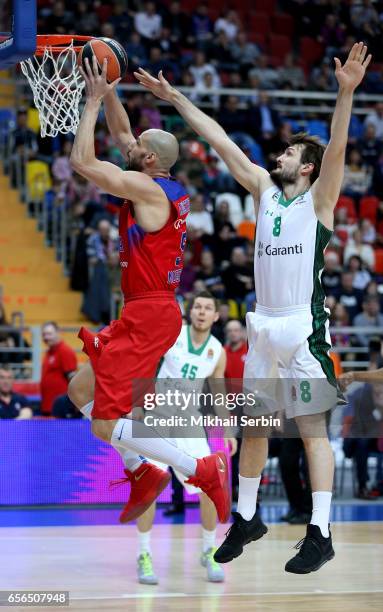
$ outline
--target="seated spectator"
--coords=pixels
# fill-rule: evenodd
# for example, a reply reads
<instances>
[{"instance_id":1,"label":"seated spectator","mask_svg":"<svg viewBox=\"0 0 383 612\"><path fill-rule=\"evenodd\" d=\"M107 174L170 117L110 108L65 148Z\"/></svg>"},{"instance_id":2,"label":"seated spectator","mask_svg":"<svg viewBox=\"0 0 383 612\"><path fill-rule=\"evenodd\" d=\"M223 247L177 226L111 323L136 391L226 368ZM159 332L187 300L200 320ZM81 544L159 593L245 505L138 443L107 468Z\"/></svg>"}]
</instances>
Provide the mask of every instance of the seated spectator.
<instances>
[{"instance_id":1,"label":"seated spectator","mask_svg":"<svg viewBox=\"0 0 383 612\"><path fill-rule=\"evenodd\" d=\"M191 33L190 42L195 44L197 48L202 49L206 48L207 44L213 39L213 23L208 14L208 7L207 3L200 3L195 9L191 18Z\"/></svg>"},{"instance_id":2,"label":"seated spectator","mask_svg":"<svg viewBox=\"0 0 383 612\"><path fill-rule=\"evenodd\" d=\"M346 327L350 325L350 319L347 311L344 305L340 303L335 303L334 307L332 310L330 318L330 329L331 341L334 346L350 346L351 342L351 334L347 333L334 333L331 328L334 327Z\"/></svg>"},{"instance_id":3,"label":"seated spectator","mask_svg":"<svg viewBox=\"0 0 383 612\"><path fill-rule=\"evenodd\" d=\"M107 219L101 219L98 223L96 231L90 235L87 241L87 252L89 272L89 285L84 297L84 301L82 311L90 320L96 323L102 322L106 325L110 323L111 292L118 267L119 260L118 241L118 235Z\"/></svg>"},{"instance_id":4,"label":"seated spectator","mask_svg":"<svg viewBox=\"0 0 383 612\"><path fill-rule=\"evenodd\" d=\"M263 144L263 148L266 158L267 168L270 170L274 169L275 167L277 157L284 153L292 136L292 131L290 123L286 121L281 123L278 128L274 136L267 140Z\"/></svg>"},{"instance_id":5,"label":"seated spectator","mask_svg":"<svg viewBox=\"0 0 383 612\"><path fill-rule=\"evenodd\" d=\"M378 159L373 170L372 183L372 193L381 199L383 199L383 153Z\"/></svg>"},{"instance_id":6,"label":"seated spectator","mask_svg":"<svg viewBox=\"0 0 383 612\"><path fill-rule=\"evenodd\" d=\"M237 34L235 39L231 41L230 46L232 56L239 66L243 78L246 78L248 72L255 64L256 59L261 55L261 51L255 43L249 41L246 31L242 30L237 33Z\"/></svg>"},{"instance_id":7,"label":"seated spectator","mask_svg":"<svg viewBox=\"0 0 383 612\"><path fill-rule=\"evenodd\" d=\"M52 407L52 416L56 418L63 419L76 419L83 418L82 414L70 400L67 394L57 397L55 400Z\"/></svg>"},{"instance_id":8,"label":"seated spectator","mask_svg":"<svg viewBox=\"0 0 383 612\"><path fill-rule=\"evenodd\" d=\"M135 31L133 31L130 36L125 48L129 59L130 69L135 72L139 67L145 65L147 58L147 51L145 46L139 33Z\"/></svg>"},{"instance_id":9,"label":"seated spectator","mask_svg":"<svg viewBox=\"0 0 383 612\"><path fill-rule=\"evenodd\" d=\"M371 274L363 263L361 259L358 255L352 255L348 261L348 267L350 271L354 274L354 278L353 283L354 288L364 291L366 287L371 280Z\"/></svg>"},{"instance_id":10,"label":"seated spectator","mask_svg":"<svg viewBox=\"0 0 383 612\"><path fill-rule=\"evenodd\" d=\"M211 90L216 90L214 83L214 77L212 73L206 72L203 76L203 80L199 84L194 87L194 91L190 94L190 98L193 103L197 104L203 102L209 103L215 111L218 109L220 101L220 95L216 93L211 93Z\"/></svg>"},{"instance_id":11,"label":"seated spectator","mask_svg":"<svg viewBox=\"0 0 383 612\"><path fill-rule=\"evenodd\" d=\"M107 20L113 25L115 33L116 39L122 44L127 40L134 30L134 26L133 19L131 11L127 10L125 6L127 4L120 0L116 0L118 1L113 2L113 8L112 13ZM130 61L130 56L128 55Z\"/></svg>"},{"instance_id":12,"label":"seated spectator","mask_svg":"<svg viewBox=\"0 0 383 612\"><path fill-rule=\"evenodd\" d=\"M220 300L218 309L219 315L219 319L213 324L212 329L212 333L223 345L225 342L225 330L227 323L231 320L229 315L230 309L229 304L227 300Z\"/></svg>"},{"instance_id":13,"label":"seated spectator","mask_svg":"<svg viewBox=\"0 0 383 612\"><path fill-rule=\"evenodd\" d=\"M255 59L255 67L250 70L248 74L249 79L253 78L257 78L263 89L274 89L278 88L279 84L279 76L278 71L270 66L269 65L267 55L262 54Z\"/></svg>"},{"instance_id":14,"label":"seated spectator","mask_svg":"<svg viewBox=\"0 0 383 612\"><path fill-rule=\"evenodd\" d=\"M338 87L337 81L335 77L332 62L329 58L324 58L321 65L318 67L314 67L311 73L309 81L309 86L313 89L323 91L337 91Z\"/></svg>"},{"instance_id":15,"label":"seated spectator","mask_svg":"<svg viewBox=\"0 0 383 612\"><path fill-rule=\"evenodd\" d=\"M257 142L262 143L272 138L278 129L280 124L280 117L278 111L273 108L268 93L261 90L259 93L259 97L258 104L249 110L249 125L248 129L250 134L254 137Z\"/></svg>"},{"instance_id":16,"label":"seated spectator","mask_svg":"<svg viewBox=\"0 0 383 612\"><path fill-rule=\"evenodd\" d=\"M155 3L151 1L145 3L144 9L136 13L134 17L134 26L136 30L142 37L144 41L148 43L149 41L156 40L159 36L162 25L162 16L157 12Z\"/></svg>"},{"instance_id":17,"label":"seated spectator","mask_svg":"<svg viewBox=\"0 0 383 612\"><path fill-rule=\"evenodd\" d=\"M41 413L45 416L50 416L52 412L52 407L55 399L61 395L66 394L69 381L75 374L77 367L77 359L74 350L70 347L61 339L57 323L53 322L46 322L42 327L42 338L48 349L43 360L40 386L41 392Z\"/></svg>"},{"instance_id":18,"label":"seated spectator","mask_svg":"<svg viewBox=\"0 0 383 612\"><path fill-rule=\"evenodd\" d=\"M382 140L377 138L376 133L376 128L372 123L365 125L363 137L358 140L356 146L361 155L363 163L368 166L374 167L383 151L383 145Z\"/></svg>"},{"instance_id":19,"label":"seated spectator","mask_svg":"<svg viewBox=\"0 0 383 612\"><path fill-rule=\"evenodd\" d=\"M94 36L98 34L100 27L99 19L97 13L92 9L92 5L88 5L90 4L84 0L80 0L76 5L75 12L74 21L76 25L76 33L83 35L89 35Z\"/></svg>"},{"instance_id":20,"label":"seated spectator","mask_svg":"<svg viewBox=\"0 0 383 612\"><path fill-rule=\"evenodd\" d=\"M194 55L193 61L191 65L189 66L189 70L193 77L195 86L200 87L203 83L204 75L207 73L211 73L215 89L221 87L221 82L218 74L216 69L212 63L206 61L206 57L205 53L201 51L197 51Z\"/></svg>"},{"instance_id":21,"label":"seated spectator","mask_svg":"<svg viewBox=\"0 0 383 612\"><path fill-rule=\"evenodd\" d=\"M227 167L213 150L210 150L207 162L205 166L204 179L204 183L208 193L212 193L216 192L220 193L229 192L236 192L238 184L234 180Z\"/></svg>"},{"instance_id":22,"label":"seated spectator","mask_svg":"<svg viewBox=\"0 0 383 612\"><path fill-rule=\"evenodd\" d=\"M143 104L141 108L141 117L147 117L150 130L151 129L163 129L161 114L159 111L154 98L151 94L144 94Z\"/></svg>"},{"instance_id":23,"label":"seated spectator","mask_svg":"<svg viewBox=\"0 0 383 612\"><path fill-rule=\"evenodd\" d=\"M241 22L237 12L232 9L227 10L223 16L217 19L214 25L214 31L219 35L223 31L226 35L229 42L233 41L236 37L238 33L241 28Z\"/></svg>"},{"instance_id":24,"label":"seated spectator","mask_svg":"<svg viewBox=\"0 0 383 612\"><path fill-rule=\"evenodd\" d=\"M353 232L352 239L347 240L346 246L344 250L344 265L348 264L350 257L358 255L362 261L370 270L374 270L375 264L375 256L374 251L370 244L363 244L361 238L361 232L358 228Z\"/></svg>"},{"instance_id":25,"label":"seated spectator","mask_svg":"<svg viewBox=\"0 0 383 612\"><path fill-rule=\"evenodd\" d=\"M5 309L3 303L0 298L0 364L21 364L26 360L31 358L29 351L22 351L18 352L13 350L20 347L22 349L30 347L28 343L23 337L21 332L15 327L8 322L5 312ZM2 326L9 329L1 329ZM7 349L13 349L8 352Z\"/></svg>"},{"instance_id":26,"label":"seated spectator","mask_svg":"<svg viewBox=\"0 0 383 612\"><path fill-rule=\"evenodd\" d=\"M322 285L324 289L327 296L331 295L334 296L339 289L341 281L341 277L339 257L337 253L333 251L329 251L325 253L324 260L325 265L321 277Z\"/></svg>"},{"instance_id":27,"label":"seated spectator","mask_svg":"<svg viewBox=\"0 0 383 612\"><path fill-rule=\"evenodd\" d=\"M163 26L158 39L155 44L160 47L162 53L165 59L172 63L174 76L173 75L174 80L178 81L180 72L179 70L178 63L179 58L181 55L181 47L179 43L171 41L170 31L167 27Z\"/></svg>"},{"instance_id":28,"label":"seated spectator","mask_svg":"<svg viewBox=\"0 0 383 612\"><path fill-rule=\"evenodd\" d=\"M32 418L33 412L29 405L27 398L22 395L15 393L12 389L14 381L12 371L5 366L0 366L0 419L6 419L23 420Z\"/></svg>"},{"instance_id":29,"label":"seated spectator","mask_svg":"<svg viewBox=\"0 0 383 612\"><path fill-rule=\"evenodd\" d=\"M227 298L236 300L242 302L248 292L253 291L254 285L253 270L248 266L244 249L241 247L234 247L231 254L230 265L222 271L222 280L225 287Z\"/></svg>"},{"instance_id":30,"label":"seated spectator","mask_svg":"<svg viewBox=\"0 0 383 612\"><path fill-rule=\"evenodd\" d=\"M219 268L216 266L213 253L208 249L203 249L201 256L201 266L196 278L203 281L207 289L217 298L221 298L224 296L225 288L222 282L221 274Z\"/></svg>"},{"instance_id":31,"label":"seated spectator","mask_svg":"<svg viewBox=\"0 0 383 612\"><path fill-rule=\"evenodd\" d=\"M17 112L15 129L10 133L10 148L12 157L11 168L11 179L13 187L18 187L18 178L24 184L25 166L25 161L27 161L36 155L38 151L38 146L36 134L27 126L27 110L24 108L20 108Z\"/></svg>"},{"instance_id":32,"label":"seated spectator","mask_svg":"<svg viewBox=\"0 0 383 612\"><path fill-rule=\"evenodd\" d=\"M228 72L237 70L237 64L233 58L231 49L230 40L225 32L222 29L216 37L210 47L209 52L209 56L210 58L218 68L221 71L228 71Z\"/></svg>"},{"instance_id":33,"label":"seated spectator","mask_svg":"<svg viewBox=\"0 0 383 612\"><path fill-rule=\"evenodd\" d=\"M372 182L372 173L368 166L364 165L361 155L357 149L352 149L348 155L348 161L345 166L344 175L341 192L345 195L349 196L357 200L368 193Z\"/></svg>"},{"instance_id":34,"label":"seated spectator","mask_svg":"<svg viewBox=\"0 0 383 612\"><path fill-rule=\"evenodd\" d=\"M160 46L156 45L151 47L149 53L149 57L144 66L146 70L152 74L157 75L159 71L163 71L165 74L169 71L173 71L174 67L173 63L165 58Z\"/></svg>"},{"instance_id":35,"label":"seated spectator","mask_svg":"<svg viewBox=\"0 0 383 612\"><path fill-rule=\"evenodd\" d=\"M371 280L366 287L364 292L365 296L372 296L376 297L379 301L380 305L380 311L383 312L383 293L379 292L379 287L376 281L377 280Z\"/></svg>"},{"instance_id":36,"label":"seated spectator","mask_svg":"<svg viewBox=\"0 0 383 612\"><path fill-rule=\"evenodd\" d=\"M202 194L197 194L191 198L191 202L190 213L186 220L187 229L193 227L199 237L200 237L206 234L211 236L214 232L214 228L211 213L207 211Z\"/></svg>"},{"instance_id":37,"label":"seated spectator","mask_svg":"<svg viewBox=\"0 0 383 612\"><path fill-rule=\"evenodd\" d=\"M230 137L238 144L237 140L242 138L245 141L250 138L249 144L250 146L254 143L247 133L248 129L248 118L246 110L239 107L240 102L238 97L234 95L230 95L223 99L221 108L218 114L218 122Z\"/></svg>"},{"instance_id":38,"label":"seated spectator","mask_svg":"<svg viewBox=\"0 0 383 612\"><path fill-rule=\"evenodd\" d=\"M361 241L365 244L371 244L375 243L376 237L376 229L371 220L367 219L362 219L360 223Z\"/></svg>"},{"instance_id":39,"label":"seated spectator","mask_svg":"<svg viewBox=\"0 0 383 612\"><path fill-rule=\"evenodd\" d=\"M216 205L215 213L214 218L214 222L215 232L218 233L223 226L226 225L230 226L230 230L234 237L235 233L235 229L230 220L230 210L229 203L225 200L221 200Z\"/></svg>"},{"instance_id":40,"label":"seated spectator","mask_svg":"<svg viewBox=\"0 0 383 612\"><path fill-rule=\"evenodd\" d=\"M67 195L70 201L86 205L90 202L100 204L101 202L101 191L95 184L90 182L79 174L75 173L72 178L68 185Z\"/></svg>"},{"instance_id":41,"label":"seated spectator","mask_svg":"<svg viewBox=\"0 0 383 612\"><path fill-rule=\"evenodd\" d=\"M60 152L53 163L52 168L52 173L55 178L67 184L72 177L73 172L72 167L69 160L73 144L71 140L65 140L63 144Z\"/></svg>"},{"instance_id":42,"label":"seated spectator","mask_svg":"<svg viewBox=\"0 0 383 612\"><path fill-rule=\"evenodd\" d=\"M363 308L363 312L355 316L353 320L353 325L356 327L383 327L383 315L380 311L380 303L379 299L370 295L364 298L362 306ZM364 334L360 333L356 335L358 346L364 346L368 347L371 336L371 334Z\"/></svg>"},{"instance_id":43,"label":"seated spectator","mask_svg":"<svg viewBox=\"0 0 383 612\"><path fill-rule=\"evenodd\" d=\"M344 24L340 23L337 15L333 13L328 13L325 18L325 21L320 31L318 41L322 43L326 49L326 54L332 58L337 51L344 43L346 36L346 28Z\"/></svg>"},{"instance_id":44,"label":"seated spectator","mask_svg":"<svg viewBox=\"0 0 383 612\"><path fill-rule=\"evenodd\" d=\"M343 448L346 457L351 458L355 461L357 474L358 486L357 498L371 500L377 497L376 492L368 489L369 474L368 473L368 458L371 453L382 452L378 444L378 440L381 436L383 415L383 384L364 384L363 387L359 388L349 396L349 404L346 415L351 420L350 427L349 436L344 439Z\"/></svg>"},{"instance_id":45,"label":"seated spectator","mask_svg":"<svg viewBox=\"0 0 383 612\"><path fill-rule=\"evenodd\" d=\"M170 40L174 43L180 43L185 44L189 37L191 32L191 23L189 15L182 11L181 1L177 0L174 0L170 3L168 11L163 20L165 27L170 31Z\"/></svg>"},{"instance_id":46,"label":"seated spectator","mask_svg":"<svg viewBox=\"0 0 383 612\"><path fill-rule=\"evenodd\" d=\"M351 24L358 38L365 41L368 41L375 38L381 31L380 20L378 12L372 4L371 0L364 0L360 2L353 3L350 8L350 16Z\"/></svg>"},{"instance_id":47,"label":"seated spectator","mask_svg":"<svg viewBox=\"0 0 383 612\"><path fill-rule=\"evenodd\" d=\"M281 87L288 85L291 89L298 90L306 88L306 78L303 70L297 63L296 59L292 53L289 53L285 56L284 61L282 66L278 68L278 74L280 81Z\"/></svg>"},{"instance_id":48,"label":"seated spectator","mask_svg":"<svg viewBox=\"0 0 383 612\"><path fill-rule=\"evenodd\" d=\"M57 0L53 3L51 12L41 22L42 29L39 33L54 34L68 34L71 30L73 26L74 20L73 12L66 9L65 3L61 0Z\"/></svg>"},{"instance_id":49,"label":"seated spectator","mask_svg":"<svg viewBox=\"0 0 383 612\"><path fill-rule=\"evenodd\" d=\"M373 125L375 128L375 135L379 140L383 140L383 102L377 102L375 107L366 117L364 123L365 129L369 125Z\"/></svg>"},{"instance_id":50,"label":"seated spectator","mask_svg":"<svg viewBox=\"0 0 383 612\"><path fill-rule=\"evenodd\" d=\"M238 237L231 223L223 223L219 229L217 233L214 234L214 252L215 258L218 263L227 262L230 260L231 253L234 247L244 245L244 240Z\"/></svg>"},{"instance_id":51,"label":"seated spectator","mask_svg":"<svg viewBox=\"0 0 383 612\"><path fill-rule=\"evenodd\" d=\"M192 249L188 245L184 252L184 264L180 280L179 286L177 290L177 294L182 296L186 299L190 299L192 295L194 283L197 277L196 266L192 262L194 254Z\"/></svg>"},{"instance_id":52,"label":"seated spectator","mask_svg":"<svg viewBox=\"0 0 383 612\"><path fill-rule=\"evenodd\" d=\"M337 300L339 302L344 305L348 313L350 321L352 321L356 315L360 313L362 308L363 292L353 287L354 275L351 271L342 271L340 287L334 292L334 296Z\"/></svg>"}]
</instances>

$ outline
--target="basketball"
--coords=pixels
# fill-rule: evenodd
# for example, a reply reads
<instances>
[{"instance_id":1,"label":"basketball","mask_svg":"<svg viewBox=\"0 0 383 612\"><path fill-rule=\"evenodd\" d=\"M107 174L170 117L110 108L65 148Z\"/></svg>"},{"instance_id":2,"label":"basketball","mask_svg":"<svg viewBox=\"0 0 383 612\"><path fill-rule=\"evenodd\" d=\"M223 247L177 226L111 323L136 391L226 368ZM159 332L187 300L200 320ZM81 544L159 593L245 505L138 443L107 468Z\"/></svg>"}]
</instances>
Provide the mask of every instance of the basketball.
<instances>
[{"instance_id":1,"label":"basketball","mask_svg":"<svg viewBox=\"0 0 383 612\"><path fill-rule=\"evenodd\" d=\"M109 83L119 78L124 78L126 74L128 65L128 58L126 53L121 44L114 40L109 38L104 37L102 38L95 38L86 43L79 53L78 59L78 63L85 71L86 69L84 62L85 58L87 58L92 66L93 54L96 56L100 71L101 72L103 62L106 57L108 59L107 72L107 80Z\"/></svg>"}]
</instances>

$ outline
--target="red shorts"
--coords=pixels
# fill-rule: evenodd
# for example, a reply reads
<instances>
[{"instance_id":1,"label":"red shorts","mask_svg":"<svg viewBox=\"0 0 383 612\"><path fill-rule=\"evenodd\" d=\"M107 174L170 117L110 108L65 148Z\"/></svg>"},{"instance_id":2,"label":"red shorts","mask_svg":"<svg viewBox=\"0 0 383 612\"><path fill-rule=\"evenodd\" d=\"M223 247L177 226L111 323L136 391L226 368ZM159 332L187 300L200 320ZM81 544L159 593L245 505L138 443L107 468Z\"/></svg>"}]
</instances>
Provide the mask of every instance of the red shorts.
<instances>
[{"instance_id":1,"label":"red shorts","mask_svg":"<svg viewBox=\"0 0 383 612\"><path fill-rule=\"evenodd\" d=\"M137 403L137 388L150 387L152 393L154 381L161 358L175 343L181 330L182 318L180 309L172 294L159 291L127 300L125 304L119 320L112 321L110 325L95 335L85 328L80 329L79 336L84 342L83 351L89 356L96 378L94 402L92 417L105 420L117 419L130 412Z\"/></svg>"}]
</instances>

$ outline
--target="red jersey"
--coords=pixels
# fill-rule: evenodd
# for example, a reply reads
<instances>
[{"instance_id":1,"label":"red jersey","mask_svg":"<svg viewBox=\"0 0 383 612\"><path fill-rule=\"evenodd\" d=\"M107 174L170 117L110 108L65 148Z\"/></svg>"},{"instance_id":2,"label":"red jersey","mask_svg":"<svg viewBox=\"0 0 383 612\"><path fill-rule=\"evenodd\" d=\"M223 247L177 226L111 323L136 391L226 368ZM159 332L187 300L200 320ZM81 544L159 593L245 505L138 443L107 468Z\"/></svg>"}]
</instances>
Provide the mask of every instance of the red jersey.
<instances>
[{"instance_id":1,"label":"red jersey","mask_svg":"<svg viewBox=\"0 0 383 612\"><path fill-rule=\"evenodd\" d=\"M225 372L225 378L233 378L242 379L243 377L245 360L246 356L248 350L246 342L243 342L240 347L236 350L232 350L230 346L228 345L224 347L226 352L227 362Z\"/></svg>"},{"instance_id":2,"label":"red jersey","mask_svg":"<svg viewBox=\"0 0 383 612\"><path fill-rule=\"evenodd\" d=\"M62 341L50 348L45 355L42 367L42 373L40 386L41 392L41 411L45 414L51 414L52 406L56 398L67 393L68 384L67 373L77 370L77 360L76 355L72 348Z\"/></svg>"},{"instance_id":3,"label":"red jersey","mask_svg":"<svg viewBox=\"0 0 383 612\"><path fill-rule=\"evenodd\" d=\"M126 298L156 291L168 291L172 293L178 287L183 267L183 254L186 243L186 218L190 210L190 202L189 197L182 185L173 179L161 178L155 178L154 180L164 191L171 204L171 211L168 221L161 230L154 232L146 232L136 223L133 205L130 201L125 201L121 209L119 221L121 278L121 288L125 299Z\"/></svg>"}]
</instances>

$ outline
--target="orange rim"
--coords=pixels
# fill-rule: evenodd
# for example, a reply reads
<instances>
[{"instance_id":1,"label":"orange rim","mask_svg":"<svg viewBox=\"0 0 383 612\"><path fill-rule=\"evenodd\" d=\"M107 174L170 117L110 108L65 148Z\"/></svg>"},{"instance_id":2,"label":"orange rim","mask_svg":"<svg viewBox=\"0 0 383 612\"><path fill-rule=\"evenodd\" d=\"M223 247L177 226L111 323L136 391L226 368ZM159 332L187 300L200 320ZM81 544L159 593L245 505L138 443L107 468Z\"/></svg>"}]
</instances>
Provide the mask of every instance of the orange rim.
<instances>
[{"instance_id":1,"label":"orange rim","mask_svg":"<svg viewBox=\"0 0 383 612\"><path fill-rule=\"evenodd\" d=\"M42 56L48 47L52 53L60 53L73 42L73 48L76 53L80 51L86 42L96 37L91 36L81 35L61 35L37 35L37 44L35 54L37 56Z\"/></svg>"}]
</instances>

